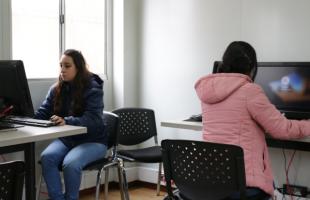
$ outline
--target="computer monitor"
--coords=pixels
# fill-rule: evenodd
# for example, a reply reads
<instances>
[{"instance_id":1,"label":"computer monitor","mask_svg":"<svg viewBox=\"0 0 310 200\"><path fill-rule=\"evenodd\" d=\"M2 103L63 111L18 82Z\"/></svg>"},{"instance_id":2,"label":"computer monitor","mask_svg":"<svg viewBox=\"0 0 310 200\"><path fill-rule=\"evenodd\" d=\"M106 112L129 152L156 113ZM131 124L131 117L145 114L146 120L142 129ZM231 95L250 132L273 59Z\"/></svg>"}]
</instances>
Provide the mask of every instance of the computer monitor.
<instances>
[{"instance_id":1,"label":"computer monitor","mask_svg":"<svg viewBox=\"0 0 310 200\"><path fill-rule=\"evenodd\" d=\"M310 119L310 62L258 62L258 68L257 75L254 82L258 84L262 87L270 101L275 105L277 109L284 113L287 118L294 119Z\"/></svg>"},{"instance_id":2,"label":"computer monitor","mask_svg":"<svg viewBox=\"0 0 310 200\"><path fill-rule=\"evenodd\" d=\"M24 68L23 62L20 60L0 60L0 98L5 101L6 106L14 105L12 111L10 114L20 116L34 117L34 111L27 80Z\"/></svg>"},{"instance_id":3,"label":"computer monitor","mask_svg":"<svg viewBox=\"0 0 310 200\"><path fill-rule=\"evenodd\" d=\"M219 71L219 67L222 62L223 61L214 61L212 73L218 73Z\"/></svg>"}]
</instances>

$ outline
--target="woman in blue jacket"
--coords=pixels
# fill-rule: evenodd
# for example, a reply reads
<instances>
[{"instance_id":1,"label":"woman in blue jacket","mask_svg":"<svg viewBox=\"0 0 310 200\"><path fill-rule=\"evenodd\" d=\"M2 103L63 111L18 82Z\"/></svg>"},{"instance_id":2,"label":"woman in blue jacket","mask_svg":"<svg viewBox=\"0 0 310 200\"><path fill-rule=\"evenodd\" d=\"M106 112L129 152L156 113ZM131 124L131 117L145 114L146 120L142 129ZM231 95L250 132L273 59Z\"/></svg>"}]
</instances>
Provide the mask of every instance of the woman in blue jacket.
<instances>
[{"instance_id":1,"label":"woman in blue jacket","mask_svg":"<svg viewBox=\"0 0 310 200\"><path fill-rule=\"evenodd\" d=\"M49 197L53 200L77 200L79 197L79 189L81 181L82 168L89 163L105 156L107 148L107 137L104 133L103 110L103 81L96 75L88 71L84 57L79 51L70 49L65 51L60 60L60 73L58 82L53 85L50 89L45 100L39 109L35 112L35 118L40 119L49 119L54 122L59 126L67 124L87 127L87 133L79 135L60 138L53 141L41 154L42 170L43 176L47 185L48 193ZM63 195L60 173L57 166L62 166L64 179L65 191Z\"/></svg>"}]
</instances>

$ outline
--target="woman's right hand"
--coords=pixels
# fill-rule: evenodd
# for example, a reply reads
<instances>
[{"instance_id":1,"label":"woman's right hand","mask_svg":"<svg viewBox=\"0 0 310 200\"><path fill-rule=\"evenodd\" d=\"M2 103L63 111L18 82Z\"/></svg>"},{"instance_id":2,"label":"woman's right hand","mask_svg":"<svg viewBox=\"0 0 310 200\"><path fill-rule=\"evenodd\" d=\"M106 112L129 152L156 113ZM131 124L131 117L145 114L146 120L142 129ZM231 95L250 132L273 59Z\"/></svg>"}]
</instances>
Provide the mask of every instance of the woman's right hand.
<instances>
[{"instance_id":1,"label":"woman's right hand","mask_svg":"<svg viewBox=\"0 0 310 200\"><path fill-rule=\"evenodd\" d=\"M60 126L65 125L65 121L64 118L61 117L56 115L54 115L50 118L50 122L51 120L54 124L55 122L55 125Z\"/></svg>"}]
</instances>

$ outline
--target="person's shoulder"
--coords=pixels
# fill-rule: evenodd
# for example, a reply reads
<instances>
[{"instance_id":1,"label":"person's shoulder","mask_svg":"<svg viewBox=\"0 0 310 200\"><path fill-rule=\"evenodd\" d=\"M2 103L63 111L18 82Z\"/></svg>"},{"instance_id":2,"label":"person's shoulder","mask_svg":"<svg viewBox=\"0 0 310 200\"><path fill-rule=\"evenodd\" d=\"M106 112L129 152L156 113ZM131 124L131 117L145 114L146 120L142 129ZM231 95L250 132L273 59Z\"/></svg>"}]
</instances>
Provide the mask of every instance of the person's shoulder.
<instances>
[{"instance_id":1,"label":"person's shoulder","mask_svg":"<svg viewBox=\"0 0 310 200\"><path fill-rule=\"evenodd\" d=\"M246 83L243 87L244 89L251 90L262 90L262 87L259 85L253 82L250 82Z\"/></svg>"},{"instance_id":2,"label":"person's shoulder","mask_svg":"<svg viewBox=\"0 0 310 200\"><path fill-rule=\"evenodd\" d=\"M52 84L49 89L48 93L50 94L54 94L57 86L57 82L53 84Z\"/></svg>"},{"instance_id":3,"label":"person's shoulder","mask_svg":"<svg viewBox=\"0 0 310 200\"><path fill-rule=\"evenodd\" d=\"M246 84L245 84L243 88L245 91L245 92L247 95L248 96L255 98L255 96L256 96L260 94L264 94L264 91L261 86L255 83L251 82Z\"/></svg>"},{"instance_id":4,"label":"person's shoulder","mask_svg":"<svg viewBox=\"0 0 310 200\"><path fill-rule=\"evenodd\" d=\"M54 89L53 90L57 87L57 82L53 83L50 87L50 89Z\"/></svg>"},{"instance_id":5,"label":"person's shoulder","mask_svg":"<svg viewBox=\"0 0 310 200\"><path fill-rule=\"evenodd\" d=\"M101 88L102 90L103 86L104 81L96 74L92 73L90 76L90 88Z\"/></svg>"}]
</instances>

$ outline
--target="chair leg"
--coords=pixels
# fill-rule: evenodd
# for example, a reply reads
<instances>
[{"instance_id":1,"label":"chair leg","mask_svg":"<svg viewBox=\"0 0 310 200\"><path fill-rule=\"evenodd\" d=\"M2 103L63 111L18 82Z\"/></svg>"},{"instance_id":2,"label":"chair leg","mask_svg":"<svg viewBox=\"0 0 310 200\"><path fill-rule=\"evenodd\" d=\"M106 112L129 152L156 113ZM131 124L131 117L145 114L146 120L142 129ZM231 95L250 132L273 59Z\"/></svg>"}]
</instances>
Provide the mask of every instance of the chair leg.
<instances>
[{"instance_id":1,"label":"chair leg","mask_svg":"<svg viewBox=\"0 0 310 200\"><path fill-rule=\"evenodd\" d=\"M101 170L98 170L97 174L96 187L96 194L95 199L98 200L99 200L100 192L101 178L101 176L103 168L99 169Z\"/></svg>"},{"instance_id":2,"label":"chair leg","mask_svg":"<svg viewBox=\"0 0 310 200\"><path fill-rule=\"evenodd\" d=\"M157 196L161 195L160 194L161 179L161 173L162 167L162 163L159 163L158 175L157 186Z\"/></svg>"},{"instance_id":3,"label":"chair leg","mask_svg":"<svg viewBox=\"0 0 310 200\"><path fill-rule=\"evenodd\" d=\"M105 171L105 182L104 186L105 184L104 196L104 200L108 200L108 191L109 177L109 168L106 168Z\"/></svg>"},{"instance_id":4,"label":"chair leg","mask_svg":"<svg viewBox=\"0 0 310 200\"><path fill-rule=\"evenodd\" d=\"M36 188L36 200L39 200L40 196L41 189L42 177L42 173L39 178L39 181Z\"/></svg>"},{"instance_id":5,"label":"chair leg","mask_svg":"<svg viewBox=\"0 0 310 200\"><path fill-rule=\"evenodd\" d=\"M119 185L121 196L121 200L125 200L125 194L124 191L125 193L124 184L123 182L124 182L122 175L122 168L120 163L119 162L117 168L119 180Z\"/></svg>"},{"instance_id":6,"label":"chair leg","mask_svg":"<svg viewBox=\"0 0 310 200\"><path fill-rule=\"evenodd\" d=\"M119 159L118 171L119 179L120 184L121 182L120 189L121 187L121 192L122 200L130 200L128 190L128 185L126 176L126 172L124 168L124 165L122 159Z\"/></svg>"}]
</instances>

